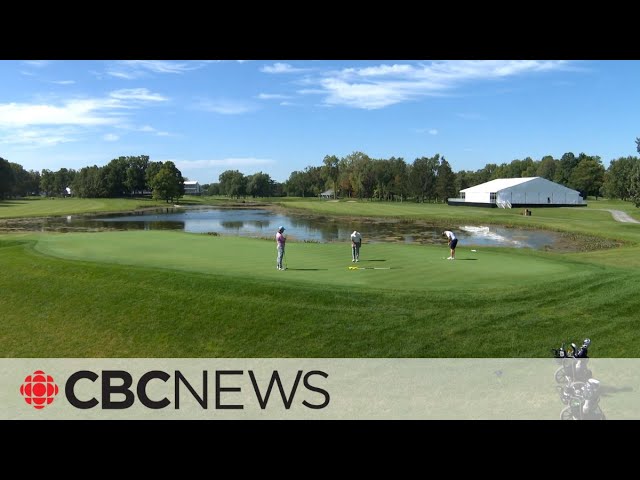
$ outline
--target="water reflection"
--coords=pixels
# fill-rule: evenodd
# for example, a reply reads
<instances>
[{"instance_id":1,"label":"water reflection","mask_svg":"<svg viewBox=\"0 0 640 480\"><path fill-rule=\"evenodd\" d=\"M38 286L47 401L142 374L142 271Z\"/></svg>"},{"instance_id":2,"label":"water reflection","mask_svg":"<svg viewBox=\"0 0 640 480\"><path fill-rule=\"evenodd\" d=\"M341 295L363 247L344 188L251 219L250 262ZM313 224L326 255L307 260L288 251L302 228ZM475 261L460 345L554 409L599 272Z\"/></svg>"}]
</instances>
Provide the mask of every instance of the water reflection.
<instances>
[{"instance_id":1,"label":"water reflection","mask_svg":"<svg viewBox=\"0 0 640 480\"><path fill-rule=\"evenodd\" d=\"M178 230L195 233L215 232L221 234L265 238L272 238L280 225L285 226L288 238L300 241L330 242L341 241L348 242L352 231L357 230L362 233L366 242L398 242L412 244L431 244L444 242L441 234L445 226L426 226L419 222L407 221L362 219L354 221L337 217L314 216L289 213L285 214L262 209L199 208L165 208L142 212L134 212L126 215L72 216L32 219L7 220L0 224L1 230L58 231L127 230ZM527 230L498 227L464 225L457 227L456 232L462 246L504 246L543 249L550 248L560 240L560 235L552 232Z\"/></svg>"}]
</instances>

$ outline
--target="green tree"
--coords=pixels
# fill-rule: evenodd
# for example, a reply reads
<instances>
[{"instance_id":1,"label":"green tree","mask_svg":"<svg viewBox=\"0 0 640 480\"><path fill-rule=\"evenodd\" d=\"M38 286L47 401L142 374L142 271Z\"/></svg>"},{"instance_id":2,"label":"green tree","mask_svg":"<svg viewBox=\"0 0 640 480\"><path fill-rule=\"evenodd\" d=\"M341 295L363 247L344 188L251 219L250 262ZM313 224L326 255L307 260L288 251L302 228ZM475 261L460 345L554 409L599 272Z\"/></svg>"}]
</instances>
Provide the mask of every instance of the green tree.
<instances>
[{"instance_id":1,"label":"green tree","mask_svg":"<svg viewBox=\"0 0 640 480\"><path fill-rule=\"evenodd\" d=\"M456 197L458 196L460 191L464 189L468 188L474 185L473 180L472 174L468 171L462 170L455 174L455 183Z\"/></svg>"},{"instance_id":2,"label":"green tree","mask_svg":"<svg viewBox=\"0 0 640 480\"><path fill-rule=\"evenodd\" d=\"M203 185L203 190L207 196L214 196L221 195L220 184L218 183L213 183L211 184Z\"/></svg>"},{"instance_id":3,"label":"green tree","mask_svg":"<svg viewBox=\"0 0 640 480\"><path fill-rule=\"evenodd\" d=\"M497 174L498 168L496 164L490 163L485 165L485 167L475 172L477 179L477 184L485 183L496 178L501 178Z\"/></svg>"},{"instance_id":4,"label":"green tree","mask_svg":"<svg viewBox=\"0 0 640 480\"><path fill-rule=\"evenodd\" d=\"M133 156L125 157L127 162L127 167L125 172L124 187L129 191L131 195L140 194L145 190L146 180L146 171L149 164L149 156L142 155L140 156Z\"/></svg>"},{"instance_id":5,"label":"green tree","mask_svg":"<svg viewBox=\"0 0 640 480\"><path fill-rule=\"evenodd\" d=\"M456 197L455 186L455 176L449 164L443 156L437 171L436 188L436 193L437 199L447 203L447 198Z\"/></svg>"},{"instance_id":6,"label":"green tree","mask_svg":"<svg viewBox=\"0 0 640 480\"><path fill-rule=\"evenodd\" d=\"M327 178L331 180L333 186L334 194L334 198L337 198L338 188L339 170L339 166L340 160L334 155L328 155L323 158L324 170L325 174Z\"/></svg>"},{"instance_id":7,"label":"green tree","mask_svg":"<svg viewBox=\"0 0 640 480\"><path fill-rule=\"evenodd\" d=\"M159 162L149 162L146 169L145 176L145 190L149 190L152 191L153 189L151 185L152 184L152 180L157 174L163 166L163 162L157 161Z\"/></svg>"},{"instance_id":8,"label":"green tree","mask_svg":"<svg viewBox=\"0 0 640 480\"><path fill-rule=\"evenodd\" d=\"M600 157L596 156L592 157L584 156L572 171L568 183L569 187L579 191L582 197L586 199L588 195L598 197L604 181L605 170L601 162Z\"/></svg>"},{"instance_id":9,"label":"green tree","mask_svg":"<svg viewBox=\"0 0 640 480\"><path fill-rule=\"evenodd\" d=\"M309 190L310 185L308 176L304 172L300 171L295 171L290 174L289 179L285 183L285 190L288 196L298 196L305 197Z\"/></svg>"},{"instance_id":10,"label":"green tree","mask_svg":"<svg viewBox=\"0 0 640 480\"><path fill-rule=\"evenodd\" d=\"M55 195L54 188L54 182L55 176L52 171L47 169L43 169L41 173L40 186L41 191L44 192L47 197Z\"/></svg>"},{"instance_id":11,"label":"green tree","mask_svg":"<svg viewBox=\"0 0 640 480\"><path fill-rule=\"evenodd\" d=\"M269 175L263 172L259 172L252 175L247 178L247 193L253 197L268 197L272 196L272 190L273 182Z\"/></svg>"},{"instance_id":12,"label":"green tree","mask_svg":"<svg viewBox=\"0 0 640 480\"><path fill-rule=\"evenodd\" d=\"M634 167L630 175L630 198L634 203L636 207L640 207L640 162L637 162Z\"/></svg>"},{"instance_id":13,"label":"green tree","mask_svg":"<svg viewBox=\"0 0 640 480\"><path fill-rule=\"evenodd\" d=\"M580 161L572 152L566 152L561 158L556 167L553 181L562 185L568 186L571 173Z\"/></svg>"},{"instance_id":14,"label":"green tree","mask_svg":"<svg viewBox=\"0 0 640 480\"><path fill-rule=\"evenodd\" d=\"M108 197L109 193L105 185L104 175L106 171L102 168L95 165L90 167L84 167L76 174L71 187L75 195L82 198L104 198Z\"/></svg>"},{"instance_id":15,"label":"green tree","mask_svg":"<svg viewBox=\"0 0 640 480\"><path fill-rule=\"evenodd\" d=\"M436 195L436 185L437 171L440 164L440 157L438 153L433 157L422 157L415 159L409 170L408 174L409 190L411 195L418 201L423 202L427 200L435 199Z\"/></svg>"},{"instance_id":16,"label":"green tree","mask_svg":"<svg viewBox=\"0 0 640 480\"><path fill-rule=\"evenodd\" d=\"M104 176L105 188L107 189L109 197L121 197L129 194L129 190L125 183L127 176L127 171L129 167L129 161L127 157L122 156L112 160L104 167Z\"/></svg>"},{"instance_id":17,"label":"green tree","mask_svg":"<svg viewBox=\"0 0 640 480\"><path fill-rule=\"evenodd\" d=\"M151 184L153 191L153 198L165 200L167 203L176 201L184 195L184 179L181 173L177 168L174 163L170 161L166 161L155 176L151 180Z\"/></svg>"},{"instance_id":18,"label":"green tree","mask_svg":"<svg viewBox=\"0 0 640 480\"><path fill-rule=\"evenodd\" d=\"M544 178L548 180L553 181L555 174L557 162L552 156L548 155L543 157L537 166L536 175L537 176Z\"/></svg>"},{"instance_id":19,"label":"green tree","mask_svg":"<svg viewBox=\"0 0 640 480\"><path fill-rule=\"evenodd\" d=\"M13 168L11 166L10 162L0 157L0 199L6 198L10 195L14 188L15 183L14 172Z\"/></svg>"},{"instance_id":20,"label":"green tree","mask_svg":"<svg viewBox=\"0 0 640 480\"><path fill-rule=\"evenodd\" d=\"M222 193L232 198L238 198L246 196L247 179L239 170L228 170L219 175L220 188Z\"/></svg>"},{"instance_id":21,"label":"green tree","mask_svg":"<svg viewBox=\"0 0 640 480\"><path fill-rule=\"evenodd\" d=\"M605 173L604 183L603 187L604 195L610 198L617 198L623 200L628 200L631 196L630 192L631 186L631 173L634 167L640 160L636 157L622 157L611 161L609 167Z\"/></svg>"},{"instance_id":22,"label":"green tree","mask_svg":"<svg viewBox=\"0 0 640 480\"><path fill-rule=\"evenodd\" d=\"M11 194L15 197L26 196L30 194L32 190L31 185L31 175L19 164L10 162L10 165L13 172L13 185L11 190Z\"/></svg>"},{"instance_id":23,"label":"green tree","mask_svg":"<svg viewBox=\"0 0 640 480\"><path fill-rule=\"evenodd\" d=\"M72 185L76 172L75 170L70 170L66 168L61 168L52 175L54 175L53 182L53 189L54 195L59 196L63 196L67 194L66 189Z\"/></svg>"},{"instance_id":24,"label":"green tree","mask_svg":"<svg viewBox=\"0 0 640 480\"><path fill-rule=\"evenodd\" d=\"M408 170L407 165L403 158L392 157L388 160L387 160L392 177L389 186L388 185L390 195L395 199L399 198L401 202L408 193Z\"/></svg>"}]
</instances>

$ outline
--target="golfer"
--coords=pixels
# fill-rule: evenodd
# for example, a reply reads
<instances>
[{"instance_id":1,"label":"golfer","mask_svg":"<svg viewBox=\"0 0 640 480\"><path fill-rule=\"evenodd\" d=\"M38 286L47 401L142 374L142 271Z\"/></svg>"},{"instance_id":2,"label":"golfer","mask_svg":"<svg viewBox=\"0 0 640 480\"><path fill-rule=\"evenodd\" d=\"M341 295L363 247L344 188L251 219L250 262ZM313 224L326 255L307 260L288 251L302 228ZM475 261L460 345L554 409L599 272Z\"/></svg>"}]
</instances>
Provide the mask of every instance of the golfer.
<instances>
[{"instance_id":1,"label":"golfer","mask_svg":"<svg viewBox=\"0 0 640 480\"><path fill-rule=\"evenodd\" d=\"M277 254L277 270L286 270L283 266L283 259L285 251L286 238L283 233L285 229L282 225L278 229L276 236Z\"/></svg>"},{"instance_id":2,"label":"golfer","mask_svg":"<svg viewBox=\"0 0 640 480\"><path fill-rule=\"evenodd\" d=\"M457 237L456 236L453 232L449 230L445 230L443 233L443 236L447 237L450 250L450 256L446 259L451 260L455 260L455 251L458 241Z\"/></svg>"},{"instance_id":3,"label":"golfer","mask_svg":"<svg viewBox=\"0 0 640 480\"><path fill-rule=\"evenodd\" d=\"M358 231L354 230L350 237L351 238L352 252L352 263L359 262L359 255L360 249L362 242L362 236Z\"/></svg>"}]
</instances>

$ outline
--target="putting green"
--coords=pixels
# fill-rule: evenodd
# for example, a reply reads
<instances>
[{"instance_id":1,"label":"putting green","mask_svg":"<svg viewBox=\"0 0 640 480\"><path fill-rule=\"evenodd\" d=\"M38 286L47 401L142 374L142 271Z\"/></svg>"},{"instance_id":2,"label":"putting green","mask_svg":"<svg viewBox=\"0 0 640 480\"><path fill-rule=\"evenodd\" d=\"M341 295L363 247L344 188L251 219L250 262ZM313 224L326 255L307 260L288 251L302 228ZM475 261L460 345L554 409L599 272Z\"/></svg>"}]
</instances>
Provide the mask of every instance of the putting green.
<instances>
[{"instance_id":1,"label":"putting green","mask_svg":"<svg viewBox=\"0 0 640 480\"><path fill-rule=\"evenodd\" d=\"M483 291L564 281L574 276L578 276L597 267L574 261L571 256L542 253L527 249L485 248L473 247L477 252L463 246L458 247L456 261L445 260L449 252L446 244L435 246L377 243L363 244L357 271L352 269L350 242L325 244L288 242L285 256L286 272L276 270L276 241L161 231L125 231L37 235L36 250L42 254L72 260L147 267L257 279L273 282L301 282L394 290L422 290L447 289Z\"/></svg>"}]
</instances>

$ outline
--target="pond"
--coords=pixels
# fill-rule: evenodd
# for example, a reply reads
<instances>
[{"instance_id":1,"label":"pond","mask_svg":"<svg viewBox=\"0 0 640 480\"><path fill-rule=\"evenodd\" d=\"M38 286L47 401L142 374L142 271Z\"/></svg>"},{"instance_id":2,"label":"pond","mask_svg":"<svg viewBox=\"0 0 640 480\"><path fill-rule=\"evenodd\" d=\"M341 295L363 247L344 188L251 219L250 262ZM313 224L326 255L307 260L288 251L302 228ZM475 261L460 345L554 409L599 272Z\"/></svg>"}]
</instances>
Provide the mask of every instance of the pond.
<instances>
[{"instance_id":1,"label":"pond","mask_svg":"<svg viewBox=\"0 0 640 480\"><path fill-rule=\"evenodd\" d=\"M83 215L36 219L6 220L2 230L57 231L128 230L177 230L194 233L212 233L262 238L273 238L279 225L285 226L287 237L294 241L327 242L348 241L353 230L361 231L366 242L393 242L427 244L443 243L442 231L446 228L452 228L463 246L497 246L540 249L549 249L562 242L560 234L546 231L517 229L491 226L457 225L429 226L416 221L350 219L275 212L267 209L249 208L216 208L212 207L180 208L171 207L149 211L140 211L127 214L114 214L89 217Z\"/></svg>"}]
</instances>

